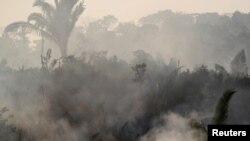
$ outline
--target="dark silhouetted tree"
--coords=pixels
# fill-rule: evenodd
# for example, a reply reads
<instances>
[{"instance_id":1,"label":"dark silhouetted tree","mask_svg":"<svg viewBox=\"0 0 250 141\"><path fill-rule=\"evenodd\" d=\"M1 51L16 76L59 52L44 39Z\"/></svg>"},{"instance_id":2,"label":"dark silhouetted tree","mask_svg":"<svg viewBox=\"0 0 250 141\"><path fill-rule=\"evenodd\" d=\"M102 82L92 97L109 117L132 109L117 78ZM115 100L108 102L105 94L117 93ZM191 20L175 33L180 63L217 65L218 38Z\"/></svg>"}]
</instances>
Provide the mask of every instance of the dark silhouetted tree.
<instances>
[{"instance_id":1,"label":"dark silhouetted tree","mask_svg":"<svg viewBox=\"0 0 250 141\"><path fill-rule=\"evenodd\" d=\"M228 117L228 107L230 100L235 93L237 91L232 90L228 90L226 91L225 91L223 95L220 99L216 107L215 112L213 119L213 123L216 124L224 124L226 120Z\"/></svg>"}]
</instances>

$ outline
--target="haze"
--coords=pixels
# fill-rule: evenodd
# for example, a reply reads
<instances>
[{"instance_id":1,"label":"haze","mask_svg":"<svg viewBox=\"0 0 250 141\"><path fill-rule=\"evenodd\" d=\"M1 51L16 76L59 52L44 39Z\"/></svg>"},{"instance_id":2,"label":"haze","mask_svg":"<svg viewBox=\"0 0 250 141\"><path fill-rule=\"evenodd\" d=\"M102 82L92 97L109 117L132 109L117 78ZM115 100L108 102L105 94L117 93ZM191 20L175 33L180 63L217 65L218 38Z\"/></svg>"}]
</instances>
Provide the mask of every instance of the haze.
<instances>
[{"instance_id":1,"label":"haze","mask_svg":"<svg viewBox=\"0 0 250 141\"><path fill-rule=\"evenodd\" d=\"M0 24L0 141L207 141L207 125L211 124L216 125L250 125L250 39L250 0L123 0L85 0L86 11L81 0L44 0L38 0L35 4L36 9L32 7L34 0L0 0L1 19ZM50 2L58 6L53 10L48 6ZM38 11L37 7L44 11ZM29 21L25 22L28 16Z\"/></svg>"},{"instance_id":2,"label":"haze","mask_svg":"<svg viewBox=\"0 0 250 141\"><path fill-rule=\"evenodd\" d=\"M242 12L249 12L250 6L250 0L183 0L123 0L85 0L86 10L81 18L80 23L87 20L95 19L111 14L117 17L121 21L125 22L126 21L133 21L139 18L158 11L161 10L169 9L173 11L189 13L211 12L226 13L230 13L238 10ZM32 5L35 0L1 0L0 11L0 15L1 19L0 22L0 26L4 26L14 21L21 20L25 20L29 13L33 11Z\"/></svg>"}]
</instances>

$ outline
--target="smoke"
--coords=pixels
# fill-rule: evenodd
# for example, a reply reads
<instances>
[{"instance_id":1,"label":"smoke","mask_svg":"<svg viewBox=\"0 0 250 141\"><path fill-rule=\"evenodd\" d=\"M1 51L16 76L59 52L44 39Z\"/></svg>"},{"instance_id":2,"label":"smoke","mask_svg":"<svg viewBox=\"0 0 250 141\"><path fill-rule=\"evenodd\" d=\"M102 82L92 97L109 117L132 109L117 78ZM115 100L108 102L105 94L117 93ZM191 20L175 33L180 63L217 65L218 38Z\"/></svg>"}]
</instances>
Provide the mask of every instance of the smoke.
<instances>
[{"instance_id":1,"label":"smoke","mask_svg":"<svg viewBox=\"0 0 250 141\"><path fill-rule=\"evenodd\" d=\"M219 64L224 66L229 71L229 65L235 54L242 49L246 49L247 57L249 52L249 33L250 25L249 14L243 13L237 11L233 13L225 15L221 15L217 13L204 13L196 14L176 13L169 10L164 10L141 18L140 20L133 22L119 22L117 18L111 15L106 16L97 20L88 22L86 25L80 25L74 29L69 42L69 53L75 55L80 56L82 52L91 52L107 51L109 56L115 55L123 60L130 61L133 59L133 52L137 50L143 50L150 53L153 57L160 57L167 61L171 58L175 58L185 65L186 68L193 68L198 65L205 64L210 68L214 68L214 64ZM1 37L0 42L0 47L3 52L0 59L7 59L9 63L12 67L19 68L24 65L26 67L38 67L40 63L41 43L40 38L29 38L28 34L25 40L21 40L20 35L11 35L15 37L12 40L7 37ZM49 40L45 40L45 48L51 48L53 53L53 58L59 58L59 51L57 46ZM30 47L31 42L34 47ZM249 63L249 57L247 59Z\"/></svg>"},{"instance_id":2,"label":"smoke","mask_svg":"<svg viewBox=\"0 0 250 141\"><path fill-rule=\"evenodd\" d=\"M83 60L71 58L60 67L50 72L33 69L9 72L7 70L7 76L3 78L1 83L5 84L2 89L6 93L4 98L5 104L10 110L13 117L9 122L19 128L23 129L28 132L39 141L57 141L61 140L70 141L87 139L96 134L103 134L107 129L107 134L115 124L123 121L125 122L138 116L143 112L141 99L142 94L133 80L133 72L129 65L121 61L107 58L101 54L94 57L87 62Z\"/></svg>"},{"instance_id":3,"label":"smoke","mask_svg":"<svg viewBox=\"0 0 250 141\"><path fill-rule=\"evenodd\" d=\"M141 138L140 141L169 141L167 140L176 141L184 141L182 140L191 141L204 141L206 137L206 136L203 132L203 134L191 128L190 123L190 119L186 118L174 113L170 113L166 115L163 115L160 120L163 120L163 124L155 127L148 133Z\"/></svg>"},{"instance_id":4,"label":"smoke","mask_svg":"<svg viewBox=\"0 0 250 141\"><path fill-rule=\"evenodd\" d=\"M77 27L72 34L69 45L69 52L74 56L69 56L53 67L40 70L40 53L41 41L34 41L35 49L30 47L30 38L25 39L5 37L0 38L1 59L8 58L0 63L0 89L1 107L6 106L11 110L7 113L14 116L9 118L7 124L1 124L6 131L13 133L11 141L20 138L32 141L80 141L84 140L135 141L147 141L151 140L160 141L170 140L175 141L204 141L205 134L190 127L190 113L195 111L201 115L193 117L205 121L205 125L209 123L216 103L223 91L229 88L235 88L237 92L245 94L236 96L229 109L230 113L229 122L239 122L249 123L249 116L250 108L244 108L248 105L249 78L235 78L231 76L224 76L211 68L215 63L227 66L235 54L243 48L249 51L249 14L236 12L231 16L214 13L194 14L176 13L166 10L144 17L137 23L120 23L114 16L107 16L101 19L91 22L86 27ZM45 40L45 49L52 48L52 57L58 60L58 51L52 42ZM199 64L207 64L209 68Z\"/></svg>"},{"instance_id":5,"label":"smoke","mask_svg":"<svg viewBox=\"0 0 250 141\"><path fill-rule=\"evenodd\" d=\"M2 104L11 110L7 113L13 116L8 119L8 125L5 129L14 128L11 132L18 137L20 131L23 138L32 138L38 141L56 141L63 140L68 141L91 140L109 140L124 141L129 140L134 141L143 140L165 140L170 139L178 141L183 139L203 141L205 134L199 130L193 129L190 125L190 119L195 119L199 121L204 121L204 125L209 124L213 114L215 106L223 91L229 88L235 88L238 94L234 97L230 106L228 123L249 123L249 109L245 109L248 104L249 94L248 96L249 84L247 78L240 79L236 79L230 76L224 78L213 70L209 70L204 66L199 67L192 71L181 69L179 63L173 59L168 64L163 60L152 57L149 53L139 50L134 53L133 63L129 63L116 57L108 57L106 52L102 52L86 53L78 58L71 56L65 59L61 65L54 68L45 70L35 69L27 69L15 70L6 66L2 66L0 76ZM198 112L196 116L189 116L194 111ZM242 113L237 109L244 109Z\"/></svg>"}]
</instances>

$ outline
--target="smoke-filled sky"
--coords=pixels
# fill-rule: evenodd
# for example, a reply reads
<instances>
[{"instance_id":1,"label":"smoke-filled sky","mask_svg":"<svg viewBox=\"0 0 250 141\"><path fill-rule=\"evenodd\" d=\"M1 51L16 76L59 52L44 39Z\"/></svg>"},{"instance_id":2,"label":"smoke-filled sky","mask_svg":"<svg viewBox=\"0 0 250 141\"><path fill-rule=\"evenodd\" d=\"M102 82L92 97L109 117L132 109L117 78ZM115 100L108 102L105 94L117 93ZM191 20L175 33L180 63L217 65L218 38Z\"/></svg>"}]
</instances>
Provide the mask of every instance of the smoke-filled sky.
<instances>
[{"instance_id":1,"label":"smoke-filled sky","mask_svg":"<svg viewBox=\"0 0 250 141\"><path fill-rule=\"evenodd\" d=\"M121 21L131 21L136 20L141 17L162 10L168 9L179 12L186 12L190 13L203 12L213 12L226 13L233 12L237 10L244 12L249 12L250 8L250 0L85 0L86 10L80 22L94 19L99 18L105 15L111 14L117 17ZM32 5L35 0L1 0L0 5L0 15L1 19L0 22L0 26L4 26L11 22L18 20L25 20L29 13L33 11ZM47 0L52 1L54 0Z\"/></svg>"}]
</instances>

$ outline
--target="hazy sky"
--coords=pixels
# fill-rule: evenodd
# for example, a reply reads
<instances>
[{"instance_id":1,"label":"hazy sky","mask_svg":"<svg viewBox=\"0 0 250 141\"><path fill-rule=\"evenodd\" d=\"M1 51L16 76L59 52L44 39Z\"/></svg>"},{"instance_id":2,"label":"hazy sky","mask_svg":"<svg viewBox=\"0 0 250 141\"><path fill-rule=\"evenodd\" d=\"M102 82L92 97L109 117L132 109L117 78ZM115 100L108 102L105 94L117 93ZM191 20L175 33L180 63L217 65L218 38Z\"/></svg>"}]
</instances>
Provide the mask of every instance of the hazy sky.
<instances>
[{"instance_id":1,"label":"hazy sky","mask_svg":"<svg viewBox=\"0 0 250 141\"><path fill-rule=\"evenodd\" d=\"M110 14L114 15L121 21L132 21L137 19L143 16L156 12L160 10L169 9L179 12L186 12L190 13L197 12L214 12L225 13L232 12L237 10L245 12L250 12L250 0L85 0L86 10L81 18L81 22L90 20L94 19ZM0 0L0 16L1 18L0 22L0 26L4 26L9 23L18 20L25 20L29 13L33 11L32 5L35 0ZM52 1L54 0L47 0Z\"/></svg>"}]
</instances>

